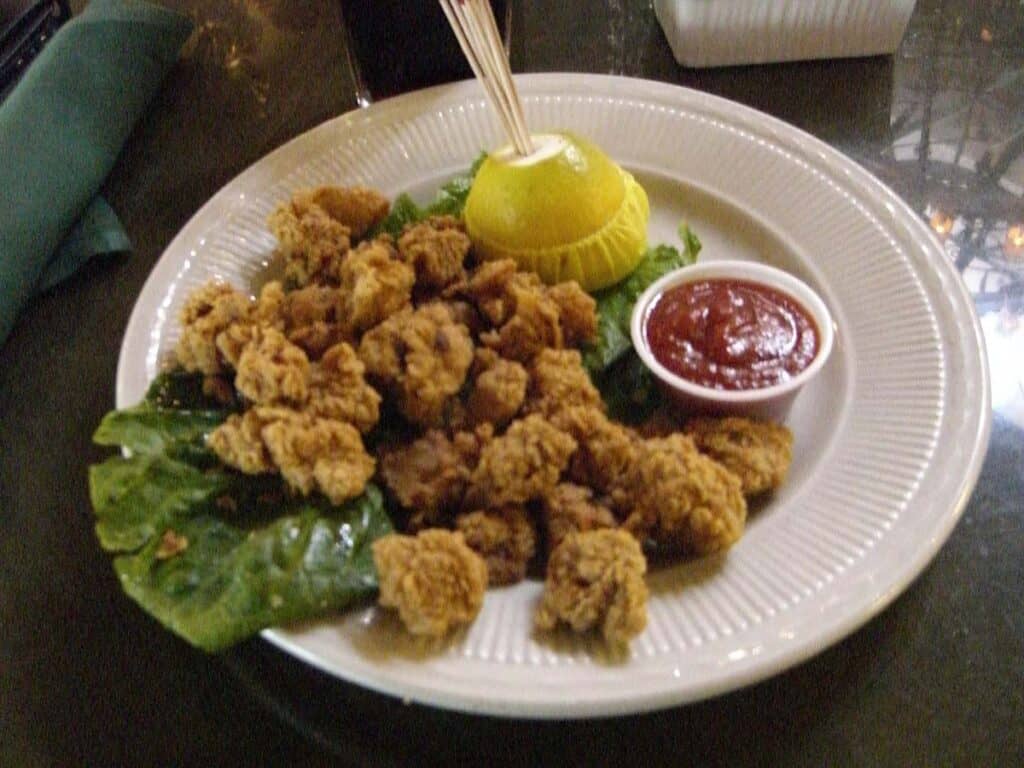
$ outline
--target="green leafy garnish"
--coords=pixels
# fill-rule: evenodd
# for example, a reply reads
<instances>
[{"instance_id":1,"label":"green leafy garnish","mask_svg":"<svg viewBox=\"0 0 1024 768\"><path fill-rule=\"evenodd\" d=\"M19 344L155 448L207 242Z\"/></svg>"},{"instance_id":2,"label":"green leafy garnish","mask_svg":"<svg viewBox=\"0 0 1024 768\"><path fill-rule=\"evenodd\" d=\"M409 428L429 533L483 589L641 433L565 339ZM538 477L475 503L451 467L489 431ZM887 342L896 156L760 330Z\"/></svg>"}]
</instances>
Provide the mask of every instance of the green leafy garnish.
<instances>
[{"instance_id":1,"label":"green leafy garnish","mask_svg":"<svg viewBox=\"0 0 1024 768\"><path fill-rule=\"evenodd\" d=\"M338 508L319 495L304 500L291 494L277 475L247 476L221 466L205 445L205 436L228 416L229 410L187 409L182 406L211 406L193 376L175 373L162 376L151 388L147 400L135 407L107 414L96 431L96 443L129 449L129 456L115 456L89 469L90 495L97 520L96 533L104 550L122 554L113 562L126 592L159 621L198 647L217 651L267 626L323 615L375 591L377 579L368 543L392 529L378 489L369 485L362 496ZM180 544L180 550L167 551L164 536Z\"/></svg>"},{"instance_id":2,"label":"green leafy garnish","mask_svg":"<svg viewBox=\"0 0 1024 768\"><path fill-rule=\"evenodd\" d=\"M683 246L682 251L668 245L659 245L649 249L633 272L619 283L596 294L598 321L598 340L583 351L584 364L601 393L613 418L636 423L649 415L660 403L660 393L651 375L633 350L630 331L632 311L637 299L653 282L674 269L695 263L701 243L685 224L680 224L679 233Z\"/></svg>"},{"instance_id":3,"label":"green leafy garnish","mask_svg":"<svg viewBox=\"0 0 1024 768\"><path fill-rule=\"evenodd\" d=\"M168 628L207 652L221 650L265 627L307 619L337 611L375 592L378 585L369 544L391 530L378 489L369 486L363 496L342 507L327 510L309 503L263 527L247 531L206 514L186 521L174 529L175 536L185 544L183 551L168 557L162 555L163 541L155 538L137 553L116 558L113 565L127 594Z\"/></svg>"},{"instance_id":4,"label":"green leafy garnish","mask_svg":"<svg viewBox=\"0 0 1024 768\"><path fill-rule=\"evenodd\" d=\"M204 410L213 411L219 410L232 411L239 410L241 406L237 399L227 405L204 393L203 383L204 375L197 373L190 373L180 369L175 369L159 374L150 385L143 401L156 408L177 409L200 411Z\"/></svg>"},{"instance_id":5,"label":"green leafy garnish","mask_svg":"<svg viewBox=\"0 0 1024 768\"><path fill-rule=\"evenodd\" d=\"M407 225L423 220L431 216L446 215L461 217L468 195L477 172L487 156L486 152L480 154L467 173L455 177L442 186L433 202L425 207L418 206L409 195L403 193L396 198L392 205L389 215L371 231L371 236L387 233L397 238Z\"/></svg>"}]
</instances>

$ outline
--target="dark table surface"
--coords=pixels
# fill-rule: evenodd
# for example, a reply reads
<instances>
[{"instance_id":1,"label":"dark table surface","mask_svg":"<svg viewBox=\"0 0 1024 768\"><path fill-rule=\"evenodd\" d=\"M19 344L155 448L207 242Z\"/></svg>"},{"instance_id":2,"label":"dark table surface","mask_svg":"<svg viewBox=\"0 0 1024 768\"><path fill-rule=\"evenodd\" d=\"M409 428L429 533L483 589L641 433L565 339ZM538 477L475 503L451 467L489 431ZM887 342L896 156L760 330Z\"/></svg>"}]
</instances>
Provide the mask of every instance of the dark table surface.
<instances>
[{"instance_id":1,"label":"dark table surface","mask_svg":"<svg viewBox=\"0 0 1024 768\"><path fill-rule=\"evenodd\" d=\"M256 639L220 657L207 657L161 629L123 595L91 529L85 467L102 456L89 439L102 414L112 406L117 351L134 299L164 246L205 200L240 170L289 138L356 105L338 0L184 0L172 4L192 14L197 25L179 63L126 147L104 191L127 225L135 253L92 264L80 276L30 304L0 354L0 765L127 765L499 763L582 764L637 763L828 765L1023 765L1024 761L1024 246L1024 6L1019 0L921 0L895 57L690 71L676 65L647 0L514 3L511 54L516 71L576 70L641 76L686 85L746 103L790 121L852 156L893 187L939 232L977 301L989 348L995 410L991 442L978 485L953 535L923 575L881 616L817 658L761 684L702 703L635 717L572 723L507 721L448 713L402 702L329 679Z\"/></svg>"}]
</instances>

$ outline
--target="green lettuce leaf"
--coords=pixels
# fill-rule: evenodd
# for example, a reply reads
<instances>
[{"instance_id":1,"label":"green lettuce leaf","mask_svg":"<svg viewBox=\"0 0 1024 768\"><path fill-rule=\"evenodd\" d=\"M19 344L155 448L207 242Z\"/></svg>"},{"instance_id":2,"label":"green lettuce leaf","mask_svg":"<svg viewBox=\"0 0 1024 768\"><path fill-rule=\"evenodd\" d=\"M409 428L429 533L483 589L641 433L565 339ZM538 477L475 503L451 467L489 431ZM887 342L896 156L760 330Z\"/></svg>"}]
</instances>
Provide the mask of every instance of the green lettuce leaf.
<instances>
[{"instance_id":1,"label":"green lettuce leaf","mask_svg":"<svg viewBox=\"0 0 1024 768\"><path fill-rule=\"evenodd\" d=\"M191 465L162 455L135 454L129 457L116 456L89 468L90 497L97 520L96 531L102 547L107 551L122 552L138 549L182 521L211 510L219 496L227 492L232 485L230 476L224 472L205 472Z\"/></svg>"},{"instance_id":2,"label":"green lettuce leaf","mask_svg":"<svg viewBox=\"0 0 1024 768\"><path fill-rule=\"evenodd\" d=\"M487 153L481 153L472 165L468 172L455 177L443 185L432 204L420 208L407 194L400 194L393 203L388 216L371 231L371 237L385 233L397 238L408 224L417 222L434 215L447 215L461 217L475 175L486 158Z\"/></svg>"},{"instance_id":3,"label":"green lettuce leaf","mask_svg":"<svg viewBox=\"0 0 1024 768\"><path fill-rule=\"evenodd\" d=\"M113 411L105 416L93 436L94 442L99 445L125 447L134 453L150 455L179 452L189 449L203 449L205 436L227 417L227 411L191 411L157 407L145 402L133 408Z\"/></svg>"},{"instance_id":4,"label":"green lettuce leaf","mask_svg":"<svg viewBox=\"0 0 1024 768\"><path fill-rule=\"evenodd\" d=\"M161 540L155 539L137 553L116 558L113 564L126 593L169 629L206 651L219 651L266 627L315 617L344 608L356 600L372 595L378 586L369 544L391 530L379 490L370 485L361 497L338 509L307 502L267 525L246 531L207 514L183 521L173 530L188 542L184 551L163 560L158 556Z\"/></svg>"}]
</instances>

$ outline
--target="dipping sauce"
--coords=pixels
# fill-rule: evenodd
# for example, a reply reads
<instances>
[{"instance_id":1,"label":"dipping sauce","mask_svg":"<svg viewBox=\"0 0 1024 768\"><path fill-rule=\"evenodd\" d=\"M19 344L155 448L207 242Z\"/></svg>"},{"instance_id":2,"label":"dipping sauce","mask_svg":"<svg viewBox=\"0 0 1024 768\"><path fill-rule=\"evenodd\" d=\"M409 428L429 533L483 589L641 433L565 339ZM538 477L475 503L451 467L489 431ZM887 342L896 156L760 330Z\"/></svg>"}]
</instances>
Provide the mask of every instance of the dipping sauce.
<instances>
[{"instance_id":1,"label":"dipping sauce","mask_svg":"<svg viewBox=\"0 0 1024 768\"><path fill-rule=\"evenodd\" d=\"M816 355L819 347L819 331L809 312L789 295L760 283L728 279L708 279L674 286L658 297L646 317L644 333L652 354L668 370L693 383L718 390L743 390L758 389L784 383L808 367Z\"/></svg>"}]
</instances>

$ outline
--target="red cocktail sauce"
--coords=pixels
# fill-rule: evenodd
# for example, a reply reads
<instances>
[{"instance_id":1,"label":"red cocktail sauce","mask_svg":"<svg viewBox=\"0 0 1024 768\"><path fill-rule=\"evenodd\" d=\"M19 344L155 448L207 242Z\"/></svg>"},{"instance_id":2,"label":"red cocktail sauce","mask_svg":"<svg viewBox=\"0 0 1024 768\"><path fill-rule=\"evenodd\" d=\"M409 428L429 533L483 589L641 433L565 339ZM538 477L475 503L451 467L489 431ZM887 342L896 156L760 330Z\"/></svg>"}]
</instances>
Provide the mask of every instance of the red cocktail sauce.
<instances>
[{"instance_id":1,"label":"red cocktail sauce","mask_svg":"<svg viewBox=\"0 0 1024 768\"><path fill-rule=\"evenodd\" d=\"M720 390L745 390L758 389L786 382L809 366L818 351L819 331L808 311L789 295L760 283L728 279L709 279L673 286L657 298L646 319L644 332L652 354L667 369L690 382Z\"/></svg>"}]
</instances>

